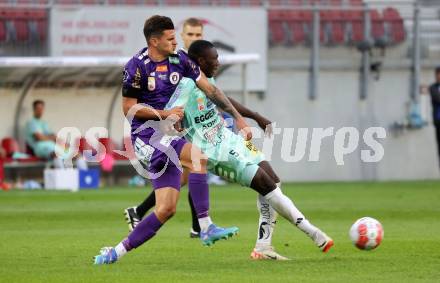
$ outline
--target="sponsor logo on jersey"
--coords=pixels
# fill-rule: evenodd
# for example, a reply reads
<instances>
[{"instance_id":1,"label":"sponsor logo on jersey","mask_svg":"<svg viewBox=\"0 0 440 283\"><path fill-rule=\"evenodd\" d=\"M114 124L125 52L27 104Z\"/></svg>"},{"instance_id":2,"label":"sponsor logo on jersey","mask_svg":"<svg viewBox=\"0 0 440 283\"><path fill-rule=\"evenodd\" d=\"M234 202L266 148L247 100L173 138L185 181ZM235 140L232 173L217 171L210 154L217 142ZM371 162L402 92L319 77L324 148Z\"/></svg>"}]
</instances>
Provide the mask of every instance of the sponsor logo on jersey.
<instances>
[{"instance_id":1,"label":"sponsor logo on jersey","mask_svg":"<svg viewBox=\"0 0 440 283\"><path fill-rule=\"evenodd\" d=\"M156 87L155 80L155 78L154 77L150 77L149 75L148 80L148 90L150 91L154 91Z\"/></svg>"},{"instance_id":2,"label":"sponsor logo on jersey","mask_svg":"<svg viewBox=\"0 0 440 283\"><path fill-rule=\"evenodd\" d=\"M133 80L132 85L133 88L140 89L141 87L140 88L141 74L139 68L136 68L136 70L135 75Z\"/></svg>"},{"instance_id":3,"label":"sponsor logo on jersey","mask_svg":"<svg viewBox=\"0 0 440 283\"><path fill-rule=\"evenodd\" d=\"M208 129L208 131L207 132L203 134L204 139L213 145L216 146L220 144L225 139L225 135L222 132L222 124L220 123L218 124L212 128Z\"/></svg>"},{"instance_id":4,"label":"sponsor logo on jersey","mask_svg":"<svg viewBox=\"0 0 440 283\"><path fill-rule=\"evenodd\" d=\"M166 80L167 79L167 75L165 74L160 74L159 73L158 78L162 80Z\"/></svg>"},{"instance_id":5,"label":"sponsor logo on jersey","mask_svg":"<svg viewBox=\"0 0 440 283\"><path fill-rule=\"evenodd\" d=\"M169 58L169 62L172 64L179 64L180 62L179 58L177 57L179 56L170 56Z\"/></svg>"},{"instance_id":6,"label":"sponsor logo on jersey","mask_svg":"<svg viewBox=\"0 0 440 283\"><path fill-rule=\"evenodd\" d=\"M217 119L216 119L212 121L207 123L208 124L203 124L203 129L208 129L215 125L217 123L218 123Z\"/></svg>"},{"instance_id":7,"label":"sponsor logo on jersey","mask_svg":"<svg viewBox=\"0 0 440 283\"><path fill-rule=\"evenodd\" d=\"M256 154L259 152L258 148L254 146L252 142L250 141L245 141L245 145L250 152L255 155Z\"/></svg>"},{"instance_id":8,"label":"sponsor logo on jersey","mask_svg":"<svg viewBox=\"0 0 440 283\"><path fill-rule=\"evenodd\" d=\"M210 108L212 108L213 104L213 102L211 100L207 99L206 107L209 109Z\"/></svg>"},{"instance_id":9,"label":"sponsor logo on jersey","mask_svg":"<svg viewBox=\"0 0 440 283\"><path fill-rule=\"evenodd\" d=\"M205 109L204 104L204 99L200 97L201 98L197 98L198 108L199 111L203 111Z\"/></svg>"},{"instance_id":10,"label":"sponsor logo on jersey","mask_svg":"<svg viewBox=\"0 0 440 283\"><path fill-rule=\"evenodd\" d=\"M155 70L157 72L167 72L168 70L168 66L166 65L158 65Z\"/></svg>"},{"instance_id":11,"label":"sponsor logo on jersey","mask_svg":"<svg viewBox=\"0 0 440 283\"><path fill-rule=\"evenodd\" d=\"M215 114L215 109L211 109L210 111L202 115L198 116L194 118L195 123L198 124L206 121L212 118Z\"/></svg>"},{"instance_id":12,"label":"sponsor logo on jersey","mask_svg":"<svg viewBox=\"0 0 440 283\"><path fill-rule=\"evenodd\" d=\"M174 85L175 85L179 82L180 76L178 72L172 72L170 75L170 82Z\"/></svg>"},{"instance_id":13,"label":"sponsor logo on jersey","mask_svg":"<svg viewBox=\"0 0 440 283\"><path fill-rule=\"evenodd\" d=\"M155 149L151 146L146 144L139 138L138 137L135 141L134 149L136 157L143 163L148 166Z\"/></svg>"}]
</instances>

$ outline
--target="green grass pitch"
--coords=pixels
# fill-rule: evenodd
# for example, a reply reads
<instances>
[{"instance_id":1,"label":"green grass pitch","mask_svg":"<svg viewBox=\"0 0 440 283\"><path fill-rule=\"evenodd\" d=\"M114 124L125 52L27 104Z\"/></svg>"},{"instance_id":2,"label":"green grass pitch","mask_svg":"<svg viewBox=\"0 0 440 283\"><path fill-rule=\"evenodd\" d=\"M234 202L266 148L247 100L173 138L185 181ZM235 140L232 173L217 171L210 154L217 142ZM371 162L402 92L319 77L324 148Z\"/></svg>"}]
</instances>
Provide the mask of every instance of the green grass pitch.
<instances>
[{"instance_id":1,"label":"green grass pitch","mask_svg":"<svg viewBox=\"0 0 440 283\"><path fill-rule=\"evenodd\" d=\"M157 236L138 249L128 254L117 263L109 266L92 266L92 258L102 246L116 245L127 233L127 226L122 216L123 209L140 201L150 192L150 188L115 188L75 193L38 191L18 191L0 192L0 282L241 282L440 282L440 182L393 182L389 183L339 183L285 184L283 189L310 220L334 238L336 244L328 254L322 254L307 237L283 219L279 218L274 237L274 244L278 252L293 259L287 262L263 261L250 261L249 256L255 242L257 227L256 194L249 189L237 186L215 187L211 188L211 215L218 225L237 225L240 229L240 235L227 241L219 241L212 247L203 247L198 240L189 238L190 218L187 200L187 189L183 190L176 216L161 229ZM384 240L379 248L369 252L357 250L348 239L348 230L354 221L363 216L370 216L378 219L383 224L385 233Z\"/></svg>"}]
</instances>

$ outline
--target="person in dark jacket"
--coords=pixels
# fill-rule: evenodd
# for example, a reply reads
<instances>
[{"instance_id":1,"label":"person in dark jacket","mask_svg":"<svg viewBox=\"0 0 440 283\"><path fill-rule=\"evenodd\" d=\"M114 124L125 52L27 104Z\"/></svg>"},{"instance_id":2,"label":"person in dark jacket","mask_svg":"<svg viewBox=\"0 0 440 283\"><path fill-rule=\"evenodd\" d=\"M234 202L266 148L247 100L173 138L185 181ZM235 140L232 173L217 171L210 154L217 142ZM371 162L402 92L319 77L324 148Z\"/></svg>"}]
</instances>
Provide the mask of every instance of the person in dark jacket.
<instances>
[{"instance_id":1,"label":"person in dark jacket","mask_svg":"<svg viewBox=\"0 0 440 283\"><path fill-rule=\"evenodd\" d=\"M436 68L435 73L436 82L431 85L429 89L430 94L432 103L433 119L433 123L435 127L436 133L436 137L437 145L439 160L440 162L440 66Z\"/></svg>"}]
</instances>

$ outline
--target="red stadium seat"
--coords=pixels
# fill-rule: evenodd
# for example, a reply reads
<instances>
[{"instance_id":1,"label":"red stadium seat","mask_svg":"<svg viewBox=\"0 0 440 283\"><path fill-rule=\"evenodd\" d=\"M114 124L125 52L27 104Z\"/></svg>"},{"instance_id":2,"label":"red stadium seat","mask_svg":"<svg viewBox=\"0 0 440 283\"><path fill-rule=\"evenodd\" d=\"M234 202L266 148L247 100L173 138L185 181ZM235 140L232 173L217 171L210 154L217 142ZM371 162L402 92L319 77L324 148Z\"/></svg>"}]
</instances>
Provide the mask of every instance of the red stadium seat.
<instances>
[{"instance_id":1,"label":"red stadium seat","mask_svg":"<svg viewBox=\"0 0 440 283\"><path fill-rule=\"evenodd\" d=\"M302 0L286 0L282 1L283 0L277 2L281 2L277 5L294 5L299 6L304 4ZM274 1L269 1L272 2Z\"/></svg>"},{"instance_id":2,"label":"red stadium seat","mask_svg":"<svg viewBox=\"0 0 440 283\"><path fill-rule=\"evenodd\" d=\"M223 2L228 6L236 6L247 5L241 0L227 0Z\"/></svg>"},{"instance_id":3,"label":"red stadium seat","mask_svg":"<svg viewBox=\"0 0 440 283\"><path fill-rule=\"evenodd\" d=\"M139 3L139 1L137 0L123 0L122 3L126 5L138 5Z\"/></svg>"},{"instance_id":4,"label":"red stadium seat","mask_svg":"<svg viewBox=\"0 0 440 283\"><path fill-rule=\"evenodd\" d=\"M349 0L349 4L352 6L362 6L363 4L363 0Z\"/></svg>"},{"instance_id":5,"label":"red stadium seat","mask_svg":"<svg viewBox=\"0 0 440 283\"><path fill-rule=\"evenodd\" d=\"M278 45L287 43L286 42L286 35L283 29L283 23L280 21L273 21L269 23L269 36L271 44Z\"/></svg>"},{"instance_id":6,"label":"red stadium seat","mask_svg":"<svg viewBox=\"0 0 440 283\"><path fill-rule=\"evenodd\" d=\"M48 24L46 19L42 20L38 20L37 23L37 31L39 36L39 40L42 42L44 42L47 40L48 28Z\"/></svg>"},{"instance_id":7,"label":"red stadium seat","mask_svg":"<svg viewBox=\"0 0 440 283\"><path fill-rule=\"evenodd\" d=\"M155 6L159 5L160 0L139 0L138 3L145 5L151 6Z\"/></svg>"},{"instance_id":8,"label":"red stadium seat","mask_svg":"<svg viewBox=\"0 0 440 283\"><path fill-rule=\"evenodd\" d=\"M344 43L344 24L341 11L331 10L323 12L321 15L321 21L325 24L326 24L330 25L331 29L329 40L330 42L328 43L336 44L340 44Z\"/></svg>"},{"instance_id":9,"label":"red stadium seat","mask_svg":"<svg viewBox=\"0 0 440 283\"><path fill-rule=\"evenodd\" d=\"M181 0L163 0L162 3L163 1L164 5L172 6L181 5L185 2Z\"/></svg>"},{"instance_id":10,"label":"red stadium seat","mask_svg":"<svg viewBox=\"0 0 440 283\"><path fill-rule=\"evenodd\" d=\"M13 29L15 33L12 38L19 42L28 42L30 38L29 20L31 14L29 9L4 9L2 12L0 17L11 22Z\"/></svg>"},{"instance_id":11,"label":"red stadium seat","mask_svg":"<svg viewBox=\"0 0 440 283\"><path fill-rule=\"evenodd\" d=\"M100 1L98 0L80 0L80 2L79 3L83 5L93 5L100 4Z\"/></svg>"},{"instance_id":12,"label":"red stadium seat","mask_svg":"<svg viewBox=\"0 0 440 283\"><path fill-rule=\"evenodd\" d=\"M305 14L301 11L287 11L285 12L284 12L283 16L287 24L288 29L290 34L289 37L289 43L295 45L304 43L306 38L305 27L304 29L305 24L305 20L307 20L307 15Z\"/></svg>"},{"instance_id":13,"label":"red stadium seat","mask_svg":"<svg viewBox=\"0 0 440 283\"><path fill-rule=\"evenodd\" d=\"M19 42L27 42L29 39L29 35L30 35L28 23L26 20L20 20L22 19L13 21L16 33L16 40Z\"/></svg>"},{"instance_id":14,"label":"red stadium seat","mask_svg":"<svg viewBox=\"0 0 440 283\"><path fill-rule=\"evenodd\" d=\"M270 6L272 6L283 5L284 3L284 1L282 0L268 0Z\"/></svg>"},{"instance_id":15,"label":"red stadium seat","mask_svg":"<svg viewBox=\"0 0 440 283\"><path fill-rule=\"evenodd\" d=\"M401 18L399 11L394 8L388 7L390 8L386 8L383 12L383 16L385 24L389 26L390 35L389 33L388 36L392 43L399 43L405 40L406 35L405 32L404 23L402 17Z\"/></svg>"},{"instance_id":16,"label":"red stadium seat","mask_svg":"<svg viewBox=\"0 0 440 283\"><path fill-rule=\"evenodd\" d=\"M329 4L333 6L342 6L342 0L329 0Z\"/></svg>"},{"instance_id":17,"label":"red stadium seat","mask_svg":"<svg viewBox=\"0 0 440 283\"><path fill-rule=\"evenodd\" d=\"M188 0L187 4L193 6L198 6L204 4L200 1L202 0Z\"/></svg>"},{"instance_id":18,"label":"red stadium seat","mask_svg":"<svg viewBox=\"0 0 440 283\"><path fill-rule=\"evenodd\" d=\"M7 38L6 23L1 18L0 20L0 43L6 42Z\"/></svg>"},{"instance_id":19,"label":"red stadium seat","mask_svg":"<svg viewBox=\"0 0 440 283\"><path fill-rule=\"evenodd\" d=\"M363 15L362 11L342 11L343 18L346 20L348 25L351 29L350 39L351 43L356 43L360 42L364 40L363 23Z\"/></svg>"},{"instance_id":20,"label":"red stadium seat","mask_svg":"<svg viewBox=\"0 0 440 283\"><path fill-rule=\"evenodd\" d=\"M269 24L269 39L271 44L274 45L278 45L286 43L286 37L285 33L283 29L283 24L282 11L276 10L270 10L268 14Z\"/></svg>"},{"instance_id":21,"label":"red stadium seat","mask_svg":"<svg viewBox=\"0 0 440 283\"><path fill-rule=\"evenodd\" d=\"M14 152L20 152L19 145L17 141L14 138L10 137L6 137L5 139L4 137L1 143L1 144L6 154L6 157L11 158Z\"/></svg>"},{"instance_id":22,"label":"red stadium seat","mask_svg":"<svg viewBox=\"0 0 440 283\"><path fill-rule=\"evenodd\" d=\"M372 23L371 28L372 26L371 33L372 37L375 39L380 39L384 37L385 35L384 22L382 17L378 10L371 10L370 13L370 18Z\"/></svg>"},{"instance_id":23,"label":"red stadium seat","mask_svg":"<svg viewBox=\"0 0 440 283\"><path fill-rule=\"evenodd\" d=\"M264 3L260 0L248 0L247 2L249 6L260 6Z\"/></svg>"}]
</instances>

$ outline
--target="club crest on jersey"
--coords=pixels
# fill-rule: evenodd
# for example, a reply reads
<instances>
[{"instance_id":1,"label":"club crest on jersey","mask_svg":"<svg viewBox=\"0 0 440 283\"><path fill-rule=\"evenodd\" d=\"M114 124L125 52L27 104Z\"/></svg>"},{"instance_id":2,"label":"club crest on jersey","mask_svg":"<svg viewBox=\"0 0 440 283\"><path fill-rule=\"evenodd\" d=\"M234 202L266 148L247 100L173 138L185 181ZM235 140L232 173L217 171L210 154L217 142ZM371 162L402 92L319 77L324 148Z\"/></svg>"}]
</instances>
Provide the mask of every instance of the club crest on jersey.
<instances>
[{"instance_id":1,"label":"club crest on jersey","mask_svg":"<svg viewBox=\"0 0 440 283\"><path fill-rule=\"evenodd\" d=\"M204 102L203 98L197 98L198 108L199 111L203 111L205 109Z\"/></svg>"},{"instance_id":2,"label":"club crest on jersey","mask_svg":"<svg viewBox=\"0 0 440 283\"><path fill-rule=\"evenodd\" d=\"M125 69L123 72L123 81L124 83L128 81L129 75L128 71Z\"/></svg>"},{"instance_id":3,"label":"club crest on jersey","mask_svg":"<svg viewBox=\"0 0 440 283\"><path fill-rule=\"evenodd\" d=\"M150 91L154 91L156 86L155 85L155 78L153 77L148 77L148 90Z\"/></svg>"},{"instance_id":4,"label":"club crest on jersey","mask_svg":"<svg viewBox=\"0 0 440 283\"><path fill-rule=\"evenodd\" d=\"M170 82L174 85L175 85L179 82L180 76L178 72L172 72L170 75Z\"/></svg>"}]
</instances>

